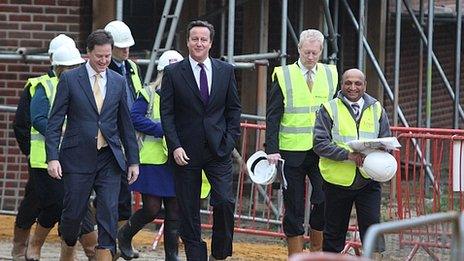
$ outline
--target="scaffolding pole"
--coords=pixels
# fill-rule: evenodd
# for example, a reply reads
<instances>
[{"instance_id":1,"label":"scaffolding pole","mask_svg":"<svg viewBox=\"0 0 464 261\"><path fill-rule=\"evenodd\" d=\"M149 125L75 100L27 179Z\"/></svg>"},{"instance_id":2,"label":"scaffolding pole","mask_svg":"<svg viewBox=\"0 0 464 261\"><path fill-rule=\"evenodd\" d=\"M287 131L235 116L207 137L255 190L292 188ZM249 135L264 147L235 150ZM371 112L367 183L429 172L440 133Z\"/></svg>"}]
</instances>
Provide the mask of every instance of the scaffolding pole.
<instances>
[{"instance_id":1,"label":"scaffolding pole","mask_svg":"<svg viewBox=\"0 0 464 261\"><path fill-rule=\"evenodd\" d=\"M228 23L228 44L227 44L228 62L231 64L235 63L234 62L234 56L233 58L234 52L234 33L235 13L235 0L229 0Z\"/></svg>"},{"instance_id":2,"label":"scaffolding pole","mask_svg":"<svg viewBox=\"0 0 464 261\"><path fill-rule=\"evenodd\" d=\"M123 0L117 0L116 3L116 20L121 21L123 20Z\"/></svg>"},{"instance_id":3,"label":"scaffolding pole","mask_svg":"<svg viewBox=\"0 0 464 261\"><path fill-rule=\"evenodd\" d=\"M418 85L417 106L417 127L421 127L423 123L422 122L423 100L423 55L424 45L423 41L419 38L419 70ZM419 5L420 3L419 12L420 25L422 28L424 21L424 15L423 0L420 0Z\"/></svg>"},{"instance_id":4,"label":"scaffolding pole","mask_svg":"<svg viewBox=\"0 0 464 261\"><path fill-rule=\"evenodd\" d=\"M330 43L332 48L332 52L328 57L331 62L333 62L336 60L338 51L337 38L335 31L329 6L329 0L325 0L323 1L324 7L324 15L328 31L328 35L327 38Z\"/></svg>"},{"instance_id":5,"label":"scaffolding pole","mask_svg":"<svg viewBox=\"0 0 464 261\"><path fill-rule=\"evenodd\" d=\"M456 0L456 49L455 54L456 52L455 67L455 88L454 111L454 116L453 125L455 129L459 129L459 117L458 110L459 112L460 92L460 87L461 65L461 41L462 15L462 11L461 0Z\"/></svg>"},{"instance_id":6,"label":"scaffolding pole","mask_svg":"<svg viewBox=\"0 0 464 261\"><path fill-rule=\"evenodd\" d=\"M364 36L365 20L365 6L367 3L366 4L364 0L359 0L359 18L358 25L359 23L358 36L358 69L362 71L364 71L364 65L365 67L364 59L364 55L363 40Z\"/></svg>"},{"instance_id":7,"label":"scaffolding pole","mask_svg":"<svg viewBox=\"0 0 464 261\"><path fill-rule=\"evenodd\" d=\"M224 56L225 52L225 23L226 19L225 10L224 5L225 7L225 0L221 0L221 4L222 8L221 13L220 32L220 48L219 46L220 51L220 55L221 57Z\"/></svg>"},{"instance_id":8,"label":"scaffolding pole","mask_svg":"<svg viewBox=\"0 0 464 261\"><path fill-rule=\"evenodd\" d=\"M288 4L288 0L282 0L282 10L281 15L282 13L281 26L281 55L282 53L281 60L281 66L285 66L286 65L287 47L287 14Z\"/></svg>"},{"instance_id":9,"label":"scaffolding pole","mask_svg":"<svg viewBox=\"0 0 464 261\"><path fill-rule=\"evenodd\" d=\"M428 0L428 5L427 28L427 52L426 83L426 128L431 128L431 117L432 83L432 63L433 41L433 32L434 10L434 0Z\"/></svg>"},{"instance_id":10,"label":"scaffolding pole","mask_svg":"<svg viewBox=\"0 0 464 261\"><path fill-rule=\"evenodd\" d=\"M400 54L401 42L400 44L401 36L401 0L396 0L396 19L395 24L396 28L395 39L395 49L394 82L394 107L393 120L394 126L398 126L398 116L397 109L399 106L399 86L400 58Z\"/></svg>"}]
</instances>

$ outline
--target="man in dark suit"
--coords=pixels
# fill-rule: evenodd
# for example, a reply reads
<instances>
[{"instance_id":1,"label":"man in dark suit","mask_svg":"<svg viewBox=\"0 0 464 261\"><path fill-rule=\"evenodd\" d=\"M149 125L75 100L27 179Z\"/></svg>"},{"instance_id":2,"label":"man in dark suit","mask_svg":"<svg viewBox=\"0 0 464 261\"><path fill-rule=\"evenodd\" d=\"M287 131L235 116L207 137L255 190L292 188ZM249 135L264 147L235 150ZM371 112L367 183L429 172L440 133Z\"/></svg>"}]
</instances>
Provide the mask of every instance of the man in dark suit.
<instances>
[{"instance_id":1,"label":"man in dark suit","mask_svg":"<svg viewBox=\"0 0 464 261\"><path fill-rule=\"evenodd\" d=\"M161 120L168 146L170 158L174 160L174 177L177 197L181 212L181 236L184 243L188 260L207 260L206 244L201 238L199 206L201 183L201 172L203 168L212 187L211 200L214 222L212 238L212 252L209 260L220 260L232 255L232 246L234 223L234 198L232 184L233 178L232 174L231 153L240 134L240 119L241 107L237 90L233 66L218 60L209 58L209 53L214 35L214 27L206 21L192 21L187 28L187 45L189 52L189 57L180 62L166 67L161 88Z\"/></svg>"},{"instance_id":2,"label":"man in dark suit","mask_svg":"<svg viewBox=\"0 0 464 261\"><path fill-rule=\"evenodd\" d=\"M126 169L129 183L134 182L138 176L138 149L134 130L131 122L126 100L125 79L114 71L107 69L111 59L111 52L113 40L110 34L103 30L98 30L89 35L87 42L88 62L77 68L64 73L61 77L57 88L57 92L48 123L46 134L46 145L49 176L59 179L63 179L65 190L60 228L62 240L62 260L69 260L74 259L74 246L78 238L80 226L86 212L89 198L92 188L96 193L98 235L97 260L111 260L116 251L118 197L121 175ZM67 117L66 127L61 144L60 139L65 116Z\"/></svg>"}]
</instances>

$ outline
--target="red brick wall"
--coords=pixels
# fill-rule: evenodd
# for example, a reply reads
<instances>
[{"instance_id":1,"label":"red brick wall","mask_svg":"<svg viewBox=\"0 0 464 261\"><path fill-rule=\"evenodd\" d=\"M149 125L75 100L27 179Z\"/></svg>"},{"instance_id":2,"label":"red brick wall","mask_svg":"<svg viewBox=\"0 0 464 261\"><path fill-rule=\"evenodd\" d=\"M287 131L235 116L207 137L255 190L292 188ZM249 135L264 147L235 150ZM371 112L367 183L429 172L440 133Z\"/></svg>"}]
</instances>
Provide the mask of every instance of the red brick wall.
<instances>
[{"instance_id":1,"label":"red brick wall","mask_svg":"<svg viewBox=\"0 0 464 261\"><path fill-rule=\"evenodd\" d=\"M412 23L410 19L403 19L402 25L401 40L400 79L399 102L408 121L411 126L417 126L417 117L419 69L419 35ZM436 20L434 27L434 34L433 49L454 91L455 67L455 23ZM437 128L453 128L453 103L443 81L438 72L435 66L433 66L432 75L432 101L431 126ZM393 87L394 65L394 40L395 42L394 16L389 20L387 34L386 65L386 73L389 84ZM423 65L423 93L422 97L423 103L422 123L421 126L425 126L426 64L426 48L424 44ZM387 97L385 103L387 109L391 114L393 111L392 104ZM461 104L464 104L463 88L460 88ZM464 79L464 70L461 69L461 87ZM461 54L461 64L464 64L464 58ZM461 126L463 126L461 119Z\"/></svg>"},{"instance_id":2,"label":"red brick wall","mask_svg":"<svg viewBox=\"0 0 464 261\"><path fill-rule=\"evenodd\" d=\"M14 53L18 48L23 47L35 49L42 49L42 53L48 50L49 41L58 34L65 33L76 41L80 50L84 51L84 42L91 29L91 0L0 0L0 53ZM0 172L0 177L14 180L7 182L6 186L14 190L3 191L6 196L17 194L17 187L24 185L18 181L13 181L25 176L27 165L23 164L28 161L20 154L15 141L12 129L13 113L0 112L0 164L3 168ZM28 78L44 74L49 68L48 62L34 62L18 60L4 60L0 59L0 104L16 106L25 83ZM0 188L4 185L1 181Z\"/></svg>"}]
</instances>

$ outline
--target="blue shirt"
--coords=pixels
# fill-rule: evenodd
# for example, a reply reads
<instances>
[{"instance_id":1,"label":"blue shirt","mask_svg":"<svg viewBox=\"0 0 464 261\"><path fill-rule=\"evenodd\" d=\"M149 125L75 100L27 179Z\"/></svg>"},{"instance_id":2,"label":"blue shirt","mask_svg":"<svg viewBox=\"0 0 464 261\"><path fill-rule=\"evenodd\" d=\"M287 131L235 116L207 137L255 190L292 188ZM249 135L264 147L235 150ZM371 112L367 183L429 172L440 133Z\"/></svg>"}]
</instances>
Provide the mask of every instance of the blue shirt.
<instances>
[{"instance_id":1,"label":"blue shirt","mask_svg":"<svg viewBox=\"0 0 464 261\"><path fill-rule=\"evenodd\" d=\"M50 108L50 104L45 92L43 85L39 83L36 88L35 93L31 100L30 107L31 124L39 133L45 136L48 120L48 115Z\"/></svg>"},{"instance_id":2,"label":"blue shirt","mask_svg":"<svg viewBox=\"0 0 464 261\"><path fill-rule=\"evenodd\" d=\"M156 122L147 117L146 118L146 114L148 109L148 103L143 96L139 96L135 101L132 107L131 112L131 119L133 123L134 128L138 131L150 136L154 136L155 138L159 138L163 137L164 133L160 122Z\"/></svg>"}]
</instances>

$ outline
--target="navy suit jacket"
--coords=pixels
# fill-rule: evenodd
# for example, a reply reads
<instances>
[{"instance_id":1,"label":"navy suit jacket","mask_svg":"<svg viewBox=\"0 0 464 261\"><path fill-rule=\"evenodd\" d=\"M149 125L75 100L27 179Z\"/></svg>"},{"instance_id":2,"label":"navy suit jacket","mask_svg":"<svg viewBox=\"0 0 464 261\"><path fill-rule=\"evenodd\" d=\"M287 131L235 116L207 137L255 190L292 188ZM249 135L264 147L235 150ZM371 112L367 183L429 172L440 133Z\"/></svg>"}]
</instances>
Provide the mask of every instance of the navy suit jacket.
<instances>
[{"instance_id":1,"label":"navy suit jacket","mask_svg":"<svg viewBox=\"0 0 464 261\"><path fill-rule=\"evenodd\" d=\"M86 68L84 64L82 66L63 73L60 78L54 103L49 117L46 134L46 141L47 161L59 160L62 167L63 172L80 173L91 173L96 170L97 162L97 134L99 127L123 172L127 170L126 159L128 164L139 164L138 147L133 126L130 117L126 99L125 84L125 79L114 71L106 69L107 78L106 93L100 115L98 111ZM66 128L60 145L60 138L62 134L62 126L67 115ZM124 153L122 147L124 145Z\"/></svg>"},{"instance_id":2,"label":"navy suit jacket","mask_svg":"<svg viewBox=\"0 0 464 261\"><path fill-rule=\"evenodd\" d=\"M182 147L190 158L191 163L201 163L201 148L207 146L213 154L220 158L229 157L240 135L240 120L241 108L233 66L229 64L216 59L211 59L212 69L212 85L208 104L204 107L198 86L196 83L188 57L182 61L165 67L161 89L161 99L160 104L161 120L170 154L178 147Z\"/></svg>"}]
</instances>

